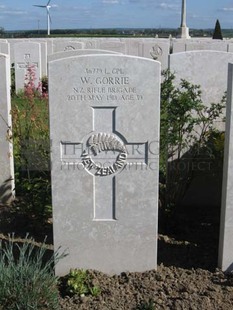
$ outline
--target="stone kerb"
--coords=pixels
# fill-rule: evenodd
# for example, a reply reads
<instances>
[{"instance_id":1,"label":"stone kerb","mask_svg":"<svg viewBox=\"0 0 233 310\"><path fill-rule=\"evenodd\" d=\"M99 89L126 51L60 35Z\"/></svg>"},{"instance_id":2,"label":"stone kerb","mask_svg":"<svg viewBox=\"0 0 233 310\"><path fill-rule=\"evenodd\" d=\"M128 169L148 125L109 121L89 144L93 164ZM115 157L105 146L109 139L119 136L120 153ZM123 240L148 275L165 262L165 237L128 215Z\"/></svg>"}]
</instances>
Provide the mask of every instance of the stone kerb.
<instances>
[{"instance_id":1,"label":"stone kerb","mask_svg":"<svg viewBox=\"0 0 233 310\"><path fill-rule=\"evenodd\" d=\"M221 217L220 226L219 251L219 266L223 271L232 272L233 270L233 205L233 195L232 191L233 187L233 173L232 175L233 167L233 64L229 64L228 83L227 105L226 116L226 126L225 137L224 158L223 178L222 191Z\"/></svg>"},{"instance_id":2,"label":"stone kerb","mask_svg":"<svg viewBox=\"0 0 233 310\"><path fill-rule=\"evenodd\" d=\"M0 72L1 76L0 91L0 172L0 205L3 204L3 205L8 204L12 201L13 197L14 181L13 147L11 139L12 133L11 131L12 127L10 111L11 111L10 86L10 59L8 55L0 54Z\"/></svg>"},{"instance_id":3,"label":"stone kerb","mask_svg":"<svg viewBox=\"0 0 233 310\"><path fill-rule=\"evenodd\" d=\"M80 50L68 51L62 52L58 52L48 56L47 58L49 63L49 61L51 61L60 59L68 57L81 56L81 55L98 54L115 54L120 55L120 53L111 51L104 50L92 49L84 49Z\"/></svg>"},{"instance_id":4,"label":"stone kerb","mask_svg":"<svg viewBox=\"0 0 233 310\"><path fill-rule=\"evenodd\" d=\"M24 88L25 78L25 76L27 72L28 67L33 66L34 66L35 70L35 84L39 83L40 80L42 76L41 71L41 47L40 43L30 42L24 42L20 43L15 43L14 46L15 68L15 75L16 91L20 91L19 90Z\"/></svg>"},{"instance_id":5,"label":"stone kerb","mask_svg":"<svg viewBox=\"0 0 233 310\"><path fill-rule=\"evenodd\" d=\"M64 275L72 268L95 269L112 274L127 271L143 271L156 268L157 256L158 185L159 161L158 149L159 144L160 86L160 62L138 57L118 55L85 55L56 60L49 62L49 82L50 129L52 144L51 156L52 164L52 189L55 250L60 246L70 254L57 264L56 275Z\"/></svg>"}]
</instances>

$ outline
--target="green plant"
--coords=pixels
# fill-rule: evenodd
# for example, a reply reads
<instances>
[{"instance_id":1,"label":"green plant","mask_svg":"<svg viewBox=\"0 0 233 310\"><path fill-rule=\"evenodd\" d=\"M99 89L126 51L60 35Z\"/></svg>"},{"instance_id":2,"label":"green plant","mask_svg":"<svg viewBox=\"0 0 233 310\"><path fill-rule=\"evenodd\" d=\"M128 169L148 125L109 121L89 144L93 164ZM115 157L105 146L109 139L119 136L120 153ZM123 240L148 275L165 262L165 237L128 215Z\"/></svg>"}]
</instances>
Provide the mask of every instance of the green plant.
<instances>
[{"instance_id":1,"label":"green plant","mask_svg":"<svg viewBox=\"0 0 233 310\"><path fill-rule=\"evenodd\" d=\"M144 301L140 303L140 304L137 308L137 310L154 310L156 309L154 303L152 299L151 298L148 302Z\"/></svg>"},{"instance_id":2,"label":"green plant","mask_svg":"<svg viewBox=\"0 0 233 310\"><path fill-rule=\"evenodd\" d=\"M14 148L15 170L16 196L24 198L21 201L21 209L20 211L45 221L51 216L51 190L49 158L50 153L50 149L48 111L48 96L41 91L41 82L36 86L35 67L29 67L25 80L25 85L24 90L20 92L12 98L12 111L11 111L13 122L13 138Z\"/></svg>"},{"instance_id":3,"label":"green plant","mask_svg":"<svg viewBox=\"0 0 233 310\"><path fill-rule=\"evenodd\" d=\"M58 309L58 299L59 293L57 283L58 285L58 278L54 275L53 268L58 261L66 255L55 252L49 259L45 261L46 251L46 244L44 243L38 247L36 246L35 241L27 236L26 237L22 244L16 243L14 241L14 236L10 236L9 241L0 244L0 304L3 310L14 310L33 309L31 310L46 309L50 310L54 309Z\"/></svg>"},{"instance_id":4,"label":"green plant","mask_svg":"<svg viewBox=\"0 0 233 310\"><path fill-rule=\"evenodd\" d=\"M73 295L77 294L81 296L83 295L87 295L98 296L101 292L100 286L96 286L92 284L92 280L90 275L87 270L79 269L71 269L67 277L67 293Z\"/></svg>"},{"instance_id":5,"label":"green plant","mask_svg":"<svg viewBox=\"0 0 233 310\"><path fill-rule=\"evenodd\" d=\"M90 294L95 297L100 295L101 294L101 290L99 286L94 286L89 288L90 290Z\"/></svg>"},{"instance_id":6,"label":"green plant","mask_svg":"<svg viewBox=\"0 0 233 310\"><path fill-rule=\"evenodd\" d=\"M185 80L181 80L178 87L174 86L175 75L168 70L163 72L164 78L161 87L161 116L160 139L161 143L160 148L160 172L162 183L160 186L160 194L166 197L165 205L170 206L175 205L183 196L187 189L193 177L193 170L189 168L204 152L207 160L218 156L209 142L209 138L218 131L214 127L215 121L221 119L223 109L225 106L226 99L225 95L220 103L213 103L209 106L204 105L201 98L201 91L200 86L192 84ZM166 182L166 190L163 189Z\"/></svg>"}]
</instances>

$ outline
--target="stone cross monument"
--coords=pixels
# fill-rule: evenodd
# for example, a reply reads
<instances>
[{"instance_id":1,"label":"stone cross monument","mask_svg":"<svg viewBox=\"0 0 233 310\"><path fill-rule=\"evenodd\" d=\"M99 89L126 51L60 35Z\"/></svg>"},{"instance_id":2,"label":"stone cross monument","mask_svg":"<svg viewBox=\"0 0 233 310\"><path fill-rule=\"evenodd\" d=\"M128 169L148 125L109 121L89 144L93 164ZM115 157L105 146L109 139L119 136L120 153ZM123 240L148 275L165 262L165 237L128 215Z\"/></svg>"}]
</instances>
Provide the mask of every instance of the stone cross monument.
<instances>
[{"instance_id":1,"label":"stone cross monument","mask_svg":"<svg viewBox=\"0 0 233 310\"><path fill-rule=\"evenodd\" d=\"M178 38L188 39L190 38L189 33L189 29L186 25L186 0L182 0L182 6L181 21L181 25L179 29L179 33Z\"/></svg>"}]
</instances>

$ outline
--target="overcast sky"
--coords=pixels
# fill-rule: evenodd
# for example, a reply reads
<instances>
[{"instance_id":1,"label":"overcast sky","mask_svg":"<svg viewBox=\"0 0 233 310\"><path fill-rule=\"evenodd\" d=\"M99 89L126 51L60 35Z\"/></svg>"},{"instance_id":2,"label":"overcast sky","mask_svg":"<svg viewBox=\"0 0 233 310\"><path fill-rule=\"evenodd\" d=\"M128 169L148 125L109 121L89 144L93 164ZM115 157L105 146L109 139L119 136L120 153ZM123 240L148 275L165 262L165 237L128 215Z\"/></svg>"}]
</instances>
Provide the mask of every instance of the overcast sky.
<instances>
[{"instance_id":1,"label":"overcast sky","mask_svg":"<svg viewBox=\"0 0 233 310\"><path fill-rule=\"evenodd\" d=\"M163 27L178 28L180 24L181 6L182 0L51 0L51 14L52 22L51 29L72 28L136 28L156 28ZM34 7L33 4L44 5L49 0L0 0L0 27L4 27L6 30L31 29L46 29L46 10L42 8ZM187 0L187 25L191 28L214 28L216 19L219 19L222 28L233 28L233 0Z\"/></svg>"}]
</instances>

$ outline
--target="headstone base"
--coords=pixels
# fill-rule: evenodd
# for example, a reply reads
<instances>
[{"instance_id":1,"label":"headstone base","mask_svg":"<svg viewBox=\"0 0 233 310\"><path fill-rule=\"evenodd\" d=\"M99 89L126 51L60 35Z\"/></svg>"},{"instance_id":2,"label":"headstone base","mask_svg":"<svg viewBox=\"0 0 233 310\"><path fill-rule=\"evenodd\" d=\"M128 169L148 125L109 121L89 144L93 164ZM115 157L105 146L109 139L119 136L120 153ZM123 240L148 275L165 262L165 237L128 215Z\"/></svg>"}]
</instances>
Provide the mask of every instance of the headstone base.
<instances>
[{"instance_id":1,"label":"headstone base","mask_svg":"<svg viewBox=\"0 0 233 310\"><path fill-rule=\"evenodd\" d=\"M191 38L189 34L189 28L185 26L181 27L179 29L179 36L178 34L177 38L187 39L190 39Z\"/></svg>"}]
</instances>

